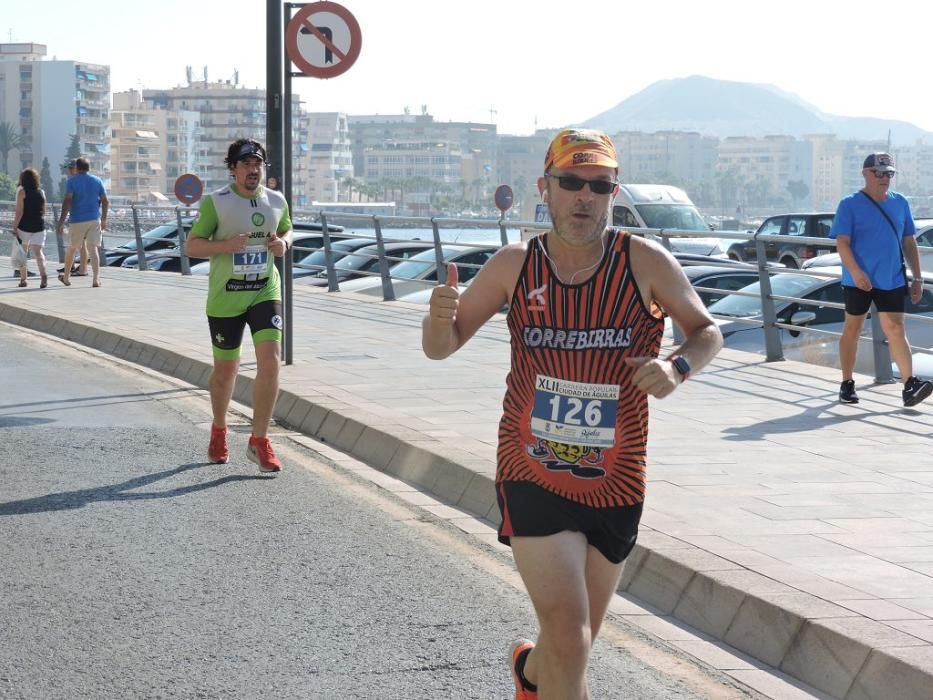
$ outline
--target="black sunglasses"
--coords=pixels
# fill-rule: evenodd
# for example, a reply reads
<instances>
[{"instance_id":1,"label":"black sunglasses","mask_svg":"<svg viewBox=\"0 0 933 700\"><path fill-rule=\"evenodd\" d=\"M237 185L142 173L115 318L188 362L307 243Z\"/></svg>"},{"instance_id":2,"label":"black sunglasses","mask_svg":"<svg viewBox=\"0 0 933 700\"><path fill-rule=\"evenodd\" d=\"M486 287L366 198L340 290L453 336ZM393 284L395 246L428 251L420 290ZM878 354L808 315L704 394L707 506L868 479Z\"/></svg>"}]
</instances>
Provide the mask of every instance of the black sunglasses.
<instances>
[{"instance_id":1,"label":"black sunglasses","mask_svg":"<svg viewBox=\"0 0 933 700\"><path fill-rule=\"evenodd\" d=\"M600 179L590 180L579 178L575 176L559 176L545 173L545 176L557 180L561 189L572 191L581 191L585 185L589 185L591 192L598 195L604 195L612 193L618 184L616 181Z\"/></svg>"},{"instance_id":2,"label":"black sunglasses","mask_svg":"<svg viewBox=\"0 0 933 700\"><path fill-rule=\"evenodd\" d=\"M875 177L881 179L885 177L891 179L895 175L895 171L887 171L873 170Z\"/></svg>"}]
</instances>

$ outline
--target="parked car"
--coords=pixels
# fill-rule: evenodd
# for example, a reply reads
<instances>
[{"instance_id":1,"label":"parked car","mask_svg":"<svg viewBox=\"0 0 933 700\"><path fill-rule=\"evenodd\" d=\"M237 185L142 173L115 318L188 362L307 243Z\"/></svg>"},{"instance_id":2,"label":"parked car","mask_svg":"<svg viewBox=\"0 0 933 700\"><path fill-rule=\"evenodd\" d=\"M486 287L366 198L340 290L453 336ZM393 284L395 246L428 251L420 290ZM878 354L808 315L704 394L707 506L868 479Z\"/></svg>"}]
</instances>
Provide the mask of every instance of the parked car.
<instances>
[{"instance_id":1,"label":"parked car","mask_svg":"<svg viewBox=\"0 0 933 700\"><path fill-rule=\"evenodd\" d=\"M933 219L915 219L916 237L920 254L921 271L933 274ZM822 255L807 261L802 265L802 269L810 269L824 267L833 267L842 265L840 255L834 252Z\"/></svg>"},{"instance_id":2,"label":"parked car","mask_svg":"<svg viewBox=\"0 0 933 700\"><path fill-rule=\"evenodd\" d=\"M334 265L337 282L339 283L366 276L369 272L373 275L379 274L379 246L370 242L370 244L345 254ZM433 243L425 241L413 241L393 241L384 243L384 249L387 261L390 267L400 261L411 257L429 248L433 249ZM306 283L312 286L327 286L329 282L326 270L321 270L306 279Z\"/></svg>"},{"instance_id":3,"label":"parked car","mask_svg":"<svg viewBox=\"0 0 933 700\"><path fill-rule=\"evenodd\" d=\"M789 268L799 269L804 262L824 253L836 251L834 245L828 244L826 246L769 240L768 236L797 236L815 238L828 238L834 217L834 212L825 213L791 213L769 217L763 221L755 233L764 241L766 260L779 262ZM756 241L733 241L726 252L730 259L741 261L757 261Z\"/></svg>"},{"instance_id":4,"label":"parked car","mask_svg":"<svg viewBox=\"0 0 933 700\"><path fill-rule=\"evenodd\" d=\"M844 323L844 309L822 305L826 302L844 304L838 268L826 268L827 276L791 272L774 275L770 279L773 296L791 297L805 299L815 304L808 304L792 301L775 301L775 307L777 322L799 327L841 333ZM727 347L755 353L765 353L764 328L753 326L736 319L762 320L762 311L759 282L743 287L742 291L756 296L729 295L708 307L716 319ZM838 351L838 338L794 329L778 328L784 358L839 368ZM905 317L905 324L910 342L919 347L933 347L933 324ZM868 374L873 373L873 355L870 341L867 337L870 332L870 323L866 321L860 342L856 367L857 372ZM933 316L933 289L925 288L919 304L914 304L908 299L905 309L906 313ZM926 282L933 282L933 275Z\"/></svg>"},{"instance_id":5,"label":"parked car","mask_svg":"<svg viewBox=\"0 0 933 700\"><path fill-rule=\"evenodd\" d=\"M147 270L154 271L160 271L180 273L182 269L181 264L181 254L176 250L166 250L146 256L146 260ZM139 265L139 255L131 255L124 259L120 266L123 268L138 269ZM209 262L203 258L189 258L189 264L193 267L198 264Z\"/></svg>"},{"instance_id":6,"label":"parked car","mask_svg":"<svg viewBox=\"0 0 933 700\"><path fill-rule=\"evenodd\" d=\"M438 279L435 250L431 247L391 267L390 273L396 298L429 287L436 285ZM485 263L500 247L496 245L487 245L471 246L446 244L442 246L442 255L445 263L457 263L459 282L463 284L471 280ZM382 296L381 277L367 277L348 281L340 286L340 290Z\"/></svg>"},{"instance_id":7,"label":"parked car","mask_svg":"<svg viewBox=\"0 0 933 700\"><path fill-rule=\"evenodd\" d=\"M759 275L756 269L748 267L730 266L690 265L684 267L684 271L692 286L719 289L730 291L739 290L759 280ZM706 307L729 295L721 293L702 291L697 290L697 294Z\"/></svg>"},{"instance_id":8,"label":"parked car","mask_svg":"<svg viewBox=\"0 0 933 700\"><path fill-rule=\"evenodd\" d=\"M177 222L173 220L157 226L141 234L143 249L147 253L168 250L177 250L178 234ZM134 238L109 249L105 248L103 264L110 266L120 266L126 258L137 255L139 251L137 246L137 242ZM187 236L190 232L195 217L182 217L182 226Z\"/></svg>"},{"instance_id":9,"label":"parked car","mask_svg":"<svg viewBox=\"0 0 933 700\"><path fill-rule=\"evenodd\" d=\"M293 227L293 238L292 249L293 263L298 263L313 251L323 247L323 227L318 223L294 222ZM191 274L206 275L210 273L210 261L206 260L191 267ZM343 227L328 224L328 228L333 242L342 239ZM297 267L294 273L298 273Z\"/></svg>"},{"instance_id":10,"label":"parked car","mask_svg":"<svg viewBox=\"0 0 933 700\"><path fill-rule=\"evenodd\" d=\"M620 184L612 209L612 225L628 229L649 228L690 231L704 231L712 229L704 220L694 204L684 190L669 185L653 184ZM718 238L696 237L669 238L671 251L723 257L724 253Z\"/></svg>"},{"instance_id":11,"label":"parked car","mask_svg":"<svg viewBox=\"0 0 933 700\"><path fill-rule=\"evenodd\" d=\"M303 283L309 283L313 280L317 280L317 276L326 269L326 254L323 245L310 252L305 251L303 256L294 261L293 272L293 277ZM332 240L331 250L335 263L341 260L348 254L373 244L373 238L351 238L345 239Z\"/></svg>"}]
</instances>

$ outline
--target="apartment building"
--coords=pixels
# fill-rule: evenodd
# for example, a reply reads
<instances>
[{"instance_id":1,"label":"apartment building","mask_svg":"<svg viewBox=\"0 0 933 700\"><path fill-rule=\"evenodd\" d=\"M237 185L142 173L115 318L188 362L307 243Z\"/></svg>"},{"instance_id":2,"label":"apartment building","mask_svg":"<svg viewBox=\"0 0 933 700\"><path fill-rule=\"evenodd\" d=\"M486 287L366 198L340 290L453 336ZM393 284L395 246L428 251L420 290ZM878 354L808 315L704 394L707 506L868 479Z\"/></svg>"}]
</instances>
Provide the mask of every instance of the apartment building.
<instances>
[{"instance_id":1,"label":"apartment building","mask_svg":"<svg viewBox=\"0 0 933 700\"><path fill-rule=\"evenodd\" d=\"M718 139L702 135L696 132L660 131L651 133L627 131L611 135L616 146L619 158L620 176L625 183L652 183L661 181L672 184L696 183L708 178L715 169L717 160Z\"/></svg>"},{"instance_id":2,"label":"apartment building","mask_svg":"<svg viewBox=\"0 0 933 700\"><path fill-rule=\"evenodd\" d=\"M397 198L405 204L404 213L420 215L430 213L430 203L436 191L459 192L463 198L477 207L492 206L492 193L497 185L496 172L498 142L495 124L463 122L438 122L423 108L421 115L350 115L349 126L354 175L372 185L382 184L386 189L385 198Z\"/></svg>"},{"instance_id":3,"label":"apartment building","mask_svg":"<svg viewBox=\"0 0 933 700\"><path fill-rule=\"evenodd\" d=\"M535 205L541 202L536 180L542 175L545 155L550 141L554 134L549 131L538 131L534 135L526 136L503 135L499 137L497 164L497 181L501 184L507 184L512 188L514 204L522 220L530 220L534 218Z\"/></svg>"},{"instance_id":4,"label":"apartment building","mask_svg":"<svg viewBox=\"0 0 933 700\"><path fill-rule=\"evenodd\" d=\"M47 46L35 43L0 43L0 120L17 127L22 136L22 145L11 153L7 167L12 175L24 167L32 166L40 170L43 158L48 158L52 178L57 181L61 173L60 168L74 135L78 135L82 155L90 161L92 171L109 185L110 171L110 71L108 66L72 60L47 60Z\"/></svg>"},{"instance_id":5,"label":"apartment building","mask_svg":"<svg viewBox=\"0 0 933 700\"><path fill-rule=\"evenodd\" d=\"M309 206L312 201L323 202L332 202L345 201L350 194L349 189L342 184L353 175L353 167L348 118L346 114L337 112L310 113L310 138L308 143L302 143L296 153L296 162L301 158L300 152L306 153L309 163L309 174L304 200L296 200L296 206Z\"/></svg>"},{"instance_id":6,"label":"apartment building","mask_svg":"<svg viewBox=\"0 0 933 700\"><path fill-rule=\"evenodd\" d=\"M762 202L789 198L789 182L803 182L809 193L794 204L799 208L809 208L811 204L813 169L812 144L807 141L800 141L791 136L777 135L760 138L738 137L728 137L719 142L717 170L723 173L737 173L741 178L743 191L739 192L739 201Z\"/></svg>"},{"instance_id":7,"label":"apartment building","mask_svg":"<svg viewBox=\"0 0 933 700\"><path fill-rule=\"evenodd\" d=\"M111 194L126 196L137 202L151 204L175 203L173 193L175 180L184 173L194 173L201 177L209 165L198 158L200 115L192 111L173 111L147 107L139 90L114 93L111 117L112 138L111 145Z\"/></svg>"},{"instance_id":8,"label":"apartment building","mask_svg":"<svg viewBox=\"0 0 933 700\"><path fill-rule=\"evenodd\" d=\"M230 143L240 138L253 138L264 143L266 123L266 90L256 88L247 88L239 84L236 76L231 80L208 81L206 68L203 81L192 80L189 68L187 85L166 89L146 89L142 91L143 101L147 108L169 112L194 112L200 114L200 125L196 135L197 143L195 158L197 174L202 180L207 192L217 189L231 181L224 160Z\"/></svg>"}]
</instances>

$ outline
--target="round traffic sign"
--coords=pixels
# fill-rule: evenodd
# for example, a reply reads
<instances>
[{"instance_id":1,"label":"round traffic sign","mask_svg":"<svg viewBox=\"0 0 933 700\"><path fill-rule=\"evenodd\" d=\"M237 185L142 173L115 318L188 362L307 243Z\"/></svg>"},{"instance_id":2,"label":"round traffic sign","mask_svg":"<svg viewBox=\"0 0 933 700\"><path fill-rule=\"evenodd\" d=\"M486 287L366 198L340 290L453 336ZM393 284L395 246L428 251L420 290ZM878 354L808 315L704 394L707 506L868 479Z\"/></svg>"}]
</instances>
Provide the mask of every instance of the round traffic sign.
<instances>
[{"instance_id":1,"label":"round traffic sign","mask_svg":"<svg viewBox=\"0 0 933 700\"><path fill-rule=\"evenodd\" d=\"M504 184L501 185L495 190L494 199L496 207L503 213L512 207L514 199L512 188L508 185Z\"/></svg>"},{"instance_id":2,"label":"round traffic sign","mask_svg":"<svg viewBox=\"0 0 933 700\"><path fill-rule=\"evenodd\" d=\"M361 30L354 16L344 7L328 0L303 5L289 22L286 29L285 41L288 58L307 76L325 79L334 77L347 71L358 58L361 48Z\"/></svg>"},{"instance_id":3,"label":"round traffic sign","mask_svg":"<svg viewBox=\"0 0 933 700\"><path fill-rule=\"evenodd\" d=\"M174 192L177 199L184 204L189 205L198 201L201 197L203 193L203 183L198 176L190 173L186 173L178 177L175 182L174 188Z\"/></svg>"}]
</instances>

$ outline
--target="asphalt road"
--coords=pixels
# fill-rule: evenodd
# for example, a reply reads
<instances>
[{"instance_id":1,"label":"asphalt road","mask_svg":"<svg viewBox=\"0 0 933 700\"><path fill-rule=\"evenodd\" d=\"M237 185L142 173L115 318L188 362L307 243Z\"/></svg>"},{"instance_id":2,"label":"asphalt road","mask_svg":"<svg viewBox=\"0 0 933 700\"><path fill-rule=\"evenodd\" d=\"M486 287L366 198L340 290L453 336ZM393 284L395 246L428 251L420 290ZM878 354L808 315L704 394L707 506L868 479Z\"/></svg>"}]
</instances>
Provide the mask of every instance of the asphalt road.
<instances>
[{"instance_id":1,"label":"asphalt road","mask_svg":"<svg viewBox=\"0 0 933 700\"><path fill-rule=\"evenodd\" d=\"M274 437L286 469L278 478L262 477L244 455L248 427L242 419L231 439L233 458L228 466L205 463L209 408L203 392L61 342L0 325L0 698L53 698L475 698L485 700L513 697L505 656L511 639L533 635L534 616L506 558L456 529L291 441L284 432ZM753 698L762 697L640 633L611 622L595 650L589 679L593 698Z\"/></svg>"}]
</instances>

